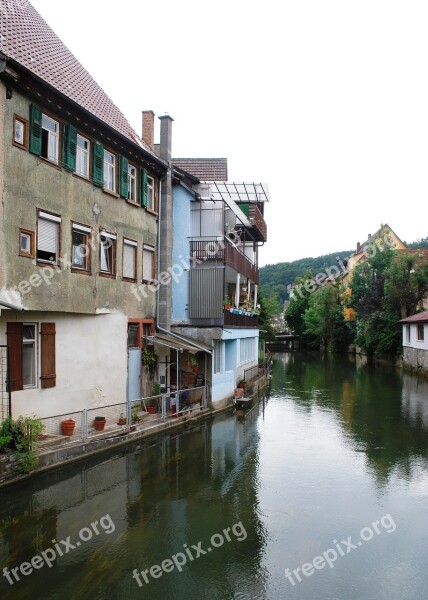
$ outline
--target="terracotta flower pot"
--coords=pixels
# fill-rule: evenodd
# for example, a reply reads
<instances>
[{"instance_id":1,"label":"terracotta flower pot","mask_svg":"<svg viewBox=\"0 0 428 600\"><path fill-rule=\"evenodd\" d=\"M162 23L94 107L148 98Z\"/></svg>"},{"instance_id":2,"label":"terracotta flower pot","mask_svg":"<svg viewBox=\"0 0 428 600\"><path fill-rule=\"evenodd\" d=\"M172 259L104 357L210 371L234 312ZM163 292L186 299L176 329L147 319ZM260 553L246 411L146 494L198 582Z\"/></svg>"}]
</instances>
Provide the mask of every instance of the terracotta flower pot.
<instances>
[{"instance_id":1,"label":"terracotta flower pot","mask_svg":"<svg viewBox=\"0 0 428 600\"><path fill-rule=\"evenodd\" d=\"M150 414L156 414L157 412L157 407L155 406L147 406L147 412Z\"/></svg>"},{"instance_id":2,"label":"terracotta flower pot","mask_svg":"<svg viewBox=\"0 0 428 600\"><path fill-rule=\"evenodd\" d=\"M104 430L106 424L106 420L105 417L95 417L94 422L95 429L96 431L100 431Z\"/></svg>"},{"instance_id":3,"label":"terracotta flower pot","mask_svg":"<svg viewBox=\"0 0 428 600\"><path fill-rule=\"evenodd\" d=\"M238 388L240 387L236 388L234 394L236 398L242 398L244 395L244 388Z\"/></svg>"},{"instance_id":4,"label":"terracotta flower pot","mask_svg":"<svg viewBox=\"0 0 428 600\"><path fill-rule=\"evenodd\" d=\"M61 422L61 427L63 435L70 436L72 436L74 431L76 422L72 419L68 419Z\"/></svg>"}]
</instances>

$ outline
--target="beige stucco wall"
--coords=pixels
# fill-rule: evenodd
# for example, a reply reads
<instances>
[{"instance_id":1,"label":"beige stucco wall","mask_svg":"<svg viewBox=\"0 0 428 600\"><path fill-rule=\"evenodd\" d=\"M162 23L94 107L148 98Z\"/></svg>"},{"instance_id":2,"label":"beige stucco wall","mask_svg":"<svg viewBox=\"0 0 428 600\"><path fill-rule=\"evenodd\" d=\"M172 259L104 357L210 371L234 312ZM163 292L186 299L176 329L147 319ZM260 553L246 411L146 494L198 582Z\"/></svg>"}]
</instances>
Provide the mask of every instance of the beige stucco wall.
<instances>
[{"instance_id":1,"label":"beige stucco wall","mask_svg":"<svg viewBox=\"0 0 428 600\"><path fill-rule=\"evenodd\" d=\"M17 312L10 310L2 310L0 318L0 344L6 344L6 322L13 321L33 323L54 322L56 327L56 386L48 389L36 388L12 392L12 413L15 418L20 415L36 415L44 417L117 403L126 401L127 369L127 317L120 313L96 315L84 315L57 313ZM40 376L40 345L38 340L37 345L38 351L36 381Z\"/></svg>"},{"instance_id":2,"label":"beige stucco wall","mask_svg":"<svg viewBox=\"0 0 428 600\"><path fill-rule=\"evenodd\" d=\"M95 313L98 308L116 309L133 318L147 318L155 316L155 295L150 293L147 298L140 301L131 293L132 283L121 281L123 237L138 241L138 284L142 278L142 244L156 245L156 216L139 207L132 206L123 200L107 194L90 183L62 169L55 168L43 160L12 145L13 118L14 112L28 120L30 101L15 91L12 99L5 100L4 84L0 83L0 118L4 115L4 142L1 146L0 156L4 158L4 175L3 212L0 224L0 289L10 290L23 281L28 281L31 275L42 271L33 259L19 256L19 228L36 231L36 208L59 214L62 218L61 229L61 256L71 257L71 221L91 226L95 238L102 226L109 232L117 234L117 275L115 280L99 276L99 244L96 240L96 249L92 253L92 276L71 272L69 267L56 272L48 284L44 282L27 293L19 294L22 305L31 310L58 311L80 313ZM113 144L113 139L109 145L120 154L121 146ZM107 145L109 143L94 132L92 136ZM0 187L2 183L2 158L0 158ZM2 140L2 129L0 121L0 144Z\"/></svg>"}]
</instances>

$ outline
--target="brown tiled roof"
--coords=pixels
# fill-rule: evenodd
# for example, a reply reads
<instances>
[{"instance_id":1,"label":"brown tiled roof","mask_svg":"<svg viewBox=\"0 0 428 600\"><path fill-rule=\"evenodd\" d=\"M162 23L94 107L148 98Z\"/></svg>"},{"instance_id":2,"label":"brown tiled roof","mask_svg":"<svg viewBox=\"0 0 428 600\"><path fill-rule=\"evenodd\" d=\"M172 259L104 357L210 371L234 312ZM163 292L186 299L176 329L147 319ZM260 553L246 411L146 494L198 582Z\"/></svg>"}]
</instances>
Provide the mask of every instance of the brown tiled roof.
<instances>
[{"instance_id":1,"label":"brown tiled roof","mask_svg":"<svg viewBox=\"0 0 428 600\"><path fill-rule=\"evenodd\" d=\"M424 311L422 312L417 314L406 318L399 321L402 323L413 323L424 322L428 322L428 311Z\"/></svg>"},{"instance_id":2,"label":"brown tiled roof","mask_svg":"<svg viewBox=\"0 0 428 600\"><path fill-rule=\"evenodd\" d=\"M203 181L211 182L216 181L227 181L227 158L173 158L172 161L173 165L187 172Z\"/></svg>"},{"instance_id":3,"label":"brown tiled roof","mask_svg":"<svg viewBox=\"0 0 428 600\"><path fill-rule=\"evenodd\" d=\"M138 136L122 113L63 43L30 3L26 0L0 0L0 51L24 67L84 109L153 155L150 149Z\"/></svg>"},{"instance_id":4,"label":"brown tiled roof","mask_svg":"<svg viewBox=\"0 0 428 600\"><path fill-rule=\"evenodd\" d=\"M423 259L428 261L428 249L414 249L406 248L404 249L400 249L396 250L401 253L399 254L409 255L413 255L417 258Z\"/></svg>"}]
</instances>

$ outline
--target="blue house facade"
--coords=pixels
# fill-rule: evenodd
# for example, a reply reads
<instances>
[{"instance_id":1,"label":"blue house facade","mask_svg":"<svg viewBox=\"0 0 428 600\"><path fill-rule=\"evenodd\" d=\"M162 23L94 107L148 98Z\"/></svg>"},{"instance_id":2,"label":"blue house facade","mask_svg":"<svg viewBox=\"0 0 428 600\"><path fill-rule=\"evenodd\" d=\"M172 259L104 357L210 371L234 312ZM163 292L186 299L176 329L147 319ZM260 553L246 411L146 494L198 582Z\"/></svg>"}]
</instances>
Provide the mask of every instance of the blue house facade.
<instances>
[{"instance_id":1,"label":"blue house facade","mask_svg":"<svg viewBox=\"0 0 428 600\"><path fill-rule=\"evenodd\" d=\"M267 185L259 183L240 183L224 181L204 181L181 168L182 161L175 158L173 177L173 222L171 331L210 348L212 353L200 357L199 377L206 383L211 391L211 401L217 407L230 401L239 380L244 377L245 371L258 364L259 333L258 314L258 246L266 241L267 233L263 216L264 204L269 198ZM207 172L203 173L204 162L216 159L193 159L196 163L189 163L189 159L183 159L185 167L208 177L212 176L209 162ZM180 372L186 372L185 361L180 367Z\"/></svg>"}]
</instances>

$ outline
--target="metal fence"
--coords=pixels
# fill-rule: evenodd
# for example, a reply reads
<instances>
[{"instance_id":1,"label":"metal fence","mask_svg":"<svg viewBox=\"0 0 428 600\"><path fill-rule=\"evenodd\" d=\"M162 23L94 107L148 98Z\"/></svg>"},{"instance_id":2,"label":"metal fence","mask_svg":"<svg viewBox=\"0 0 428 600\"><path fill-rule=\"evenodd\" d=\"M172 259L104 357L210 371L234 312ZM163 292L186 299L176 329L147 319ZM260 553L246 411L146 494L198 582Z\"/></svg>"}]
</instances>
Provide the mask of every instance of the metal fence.
<instances>
[{"instance_id":1,"label":"metal fence","mask_svg":"<svg viewBox=\"0 0 428 600\"><path fill-rule=\"evenodd\" d=\"M244 379L245 383L247 383L252 380L258 377L259 373L259 366L258 364L244 370Z\"/></svg>"},{"instance_id":2,"label":"metal fence","mask_svg":"<svg viewBox=\"0 0 428 600\"><path fill-rule=\"evenodd\" d=\"M0 423L10 415L10 407L11 401L9 385L10 377L9 368L9 348L5 345L1 345L0 348Z\"/></svg>"},{"instance_id":3,"label":"metal fence","mask_svg":"<svg viewBox=\"0 0 428 600\"><path fill-rule=\"evenodd\" d=\"M160 422L182 416L194 410L206 408L207 404L206 386L202 386L149 397L137 400L83 410L45 418L41 419L44 427L43 432L40 437L40 451L55 447L82 442L98 438L120 435L129 432L147 429ZM64 421L74 421L74 427L70 435L70 430L66 433Z\"/></svg>"}]
</instances>

